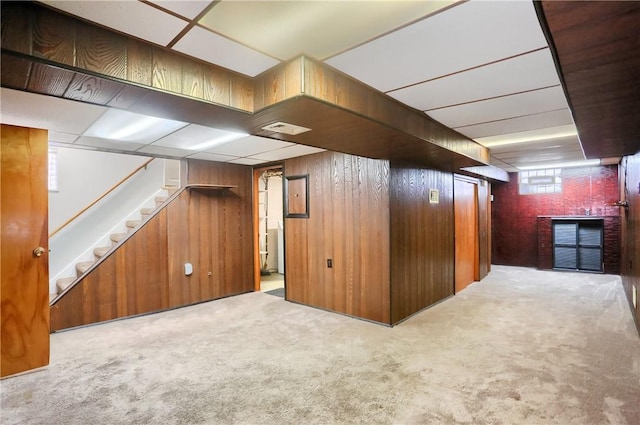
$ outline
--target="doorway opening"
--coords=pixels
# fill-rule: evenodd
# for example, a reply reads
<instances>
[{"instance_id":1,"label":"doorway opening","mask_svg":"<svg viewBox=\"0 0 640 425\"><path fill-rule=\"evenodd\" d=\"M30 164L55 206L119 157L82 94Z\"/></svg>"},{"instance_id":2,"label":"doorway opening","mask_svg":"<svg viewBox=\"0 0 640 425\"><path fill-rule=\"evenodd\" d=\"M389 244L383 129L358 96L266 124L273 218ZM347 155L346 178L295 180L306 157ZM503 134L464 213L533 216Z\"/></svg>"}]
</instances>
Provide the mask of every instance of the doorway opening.
<instances>
[{"instance_id":1,"label":"doorway opening","mask_svg":"<svg viewBox=\"0 0 640 425\"><path fill-rule=\"evenodd\" d=\"M285 298L284 253L283 185L283 165L274 165L254 170L254 250L254 274L255 290L264 292Z\"/></svg>"}]
</instances>

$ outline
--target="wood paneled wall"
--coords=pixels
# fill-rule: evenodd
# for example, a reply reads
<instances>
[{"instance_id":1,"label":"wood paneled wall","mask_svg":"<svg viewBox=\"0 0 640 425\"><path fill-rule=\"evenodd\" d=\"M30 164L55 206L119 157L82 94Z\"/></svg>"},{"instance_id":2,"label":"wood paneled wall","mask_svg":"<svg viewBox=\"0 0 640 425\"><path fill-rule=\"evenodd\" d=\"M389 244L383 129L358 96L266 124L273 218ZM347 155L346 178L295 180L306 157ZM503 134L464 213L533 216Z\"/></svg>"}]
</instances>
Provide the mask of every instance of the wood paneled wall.
<instances>
[{"instance_id":1,"label":"wood paneled wall","mask_svg":"<svg viewBox=\"0 0 640 425\"><path fill-rule=\"evenodd\" d=\"M118 249L51 307L51 327L52 331L103 321L178 307L253 290L251 196L251 169L246 166L189 160L188 183L232 185L239 187L227 190L187 189L150 220ZM188 262L193 265L193 274L185 277L183 265Z\"/></svg>"},{"instance_id":2,"label":"wood paneled wall","mask_svg":"<svg viewBox=\"0 0 640 425\"><path fill-rule=\"evenodd\" d=\"M622 159L620 171L620 200L627 200L629 205L628 209L621 208L622 251L621 268L621 276L623 285L638 332L640 333L640 152ZM635 308L633 304L633 292L635 286L637 301Z\"/></svg>"},{"instance_id":3,"label":"wood paneled wall","mask_svg":"<svg viewBox=\"0 0 640 425\"><path fill-rule=\"evenodd\" d=\"M254 111L253 79L225 69L172 52L59 13L36 4L27 4L16 2L2 2L2 48L35 57L135 84L215 103L246 111ZM79 81L78 94L81 100L96 103L104 103L90 97L95 94L113 97L116 93L104 86L110 83L90 76L85 76L95 84L83 84ZM59 81L60 90L65 91L71 81ZM50 84L45 75L35 80ZM113 90L119 89L117 83L113 82ZM37 67L30 72L38 72ZM55 78L60 78L57 72ZM68 72L69 77L74 73Z\"/></svg>"},{"instance_id":4,"label":"wood paneled wall","mask_svg":"<svg viewBox=\"0 0 640 425\"><path fill-rule=\"evenodd\" d=\"M478 231L479 253L479 278L482 279L488 275L491 270L491 185L488 181L480 180L478 184Z\"/></svg>"},{"instance_id":5,"label":"wood paneled wall","mask_svg":"<svg viewBox=\"0 0 640 425\"><path fill-rule=\"evenodd\" d=\"M392 167L390 179L391 257L391 324L395 323L436 302L454 294L454 226L453 203L453 174L433 170ZM439 189L439 204L429 204L429 189Z\"/></svg>"},{"instance_id":6,"label":"wood paneled wall","mask_svg":"<svg viewBox=\"0 0 640 425\"><path fill-rule=\"evenodd\" d=\"M318 154L285 160L285 176L309 175L309 218L285 218L286 262L286 288L288 300L383 323L390 324L389 289L389 161L371 159L339 153L326 152ZM327 259L332 259L333 267L328 269Z\"/></svg>"}]
</instances>

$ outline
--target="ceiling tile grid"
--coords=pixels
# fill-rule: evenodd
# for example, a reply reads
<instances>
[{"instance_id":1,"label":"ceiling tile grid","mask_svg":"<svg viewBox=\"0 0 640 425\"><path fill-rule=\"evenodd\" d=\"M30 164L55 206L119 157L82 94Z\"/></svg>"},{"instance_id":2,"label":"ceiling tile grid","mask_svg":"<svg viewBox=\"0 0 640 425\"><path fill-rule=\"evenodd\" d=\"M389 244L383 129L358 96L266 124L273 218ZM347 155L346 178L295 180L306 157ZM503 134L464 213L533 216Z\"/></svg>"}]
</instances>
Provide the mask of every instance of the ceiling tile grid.
<instances>
[{"instance_id":1,"label":"ceiling tile grid","mask_svg":"<svg viewBox=\"0 0 640 425\"><path fill-rule=\"evenodd\" d=\"M42 3L76 16L234 71L253 77L298 54L306 54L329 65L418 110L473 139L497 136L508 138L514 133L531 132L531 149L541 148L541 156L554 157L533 141L551 127L574 124L554 64L532 1L416 1L390 2L264 1L198 0L176 1L48 1ZM200 147L194 140L205 142L212 129L187 123L167 133L140 140L113 141L87 131L108 109L71 101L63 107L57 100L38 95L37 99L21 97L3 90L17 104L5 112L10 121L26 123L22 116L33 115L33 125L51 129L52 139L89 148L130 151L154 155L197 158L252 165L320 151L319 149L255 136L214 146ZM534 158L519 146L513 149L493 146L493 161L511 169L518 159L505 154ZM576 155L579 140L574 136L571 143L565 143L551 149L567 156ZM3 123L5 114L3 97Z\"/></svg>"}]
</instances>

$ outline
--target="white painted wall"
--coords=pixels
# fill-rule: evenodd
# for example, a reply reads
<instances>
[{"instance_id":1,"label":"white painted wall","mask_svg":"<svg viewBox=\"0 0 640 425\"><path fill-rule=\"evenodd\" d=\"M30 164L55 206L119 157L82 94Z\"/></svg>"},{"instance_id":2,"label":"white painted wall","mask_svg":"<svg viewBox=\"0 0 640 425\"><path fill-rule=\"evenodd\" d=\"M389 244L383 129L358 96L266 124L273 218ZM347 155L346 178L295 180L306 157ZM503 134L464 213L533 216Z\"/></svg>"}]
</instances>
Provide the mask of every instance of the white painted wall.
<instances>
[{"instance_id":1,"label":"white painted wall","mask_svg":"<svg viewBox=\"0 0 640 425\"><path fill-rule=\"evenodd\" d=\"M139 166L148 161L150 157L128 155L96 151L56 147L57 151L59 182L59 192L49 192L49 234L54 231L65 222L116 184Z\"/></svg>"}]
</instances>

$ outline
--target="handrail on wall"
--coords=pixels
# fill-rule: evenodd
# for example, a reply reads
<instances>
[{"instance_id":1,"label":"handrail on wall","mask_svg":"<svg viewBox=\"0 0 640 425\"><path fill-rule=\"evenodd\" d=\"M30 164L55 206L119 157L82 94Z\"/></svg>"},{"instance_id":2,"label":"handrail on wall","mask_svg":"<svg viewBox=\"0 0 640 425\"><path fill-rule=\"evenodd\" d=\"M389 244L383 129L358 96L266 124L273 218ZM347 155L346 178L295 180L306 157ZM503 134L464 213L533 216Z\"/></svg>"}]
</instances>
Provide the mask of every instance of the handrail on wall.
<instances>
[{"instance_id":1,"label":"handrail on wall","mask_svg":"<svg viewBox=\"0 0 640 425\"><path fill-rule=\"evenodd\" d=\"M105 192L92 202L77 213L72 217L65 222L49 235L49 239L69 224L89 209L100 201L114 190L125 182L142 169L146 169L149 163L153 161L156 158L152 158L141 165Z\"/></svg>"}]
</instances>

